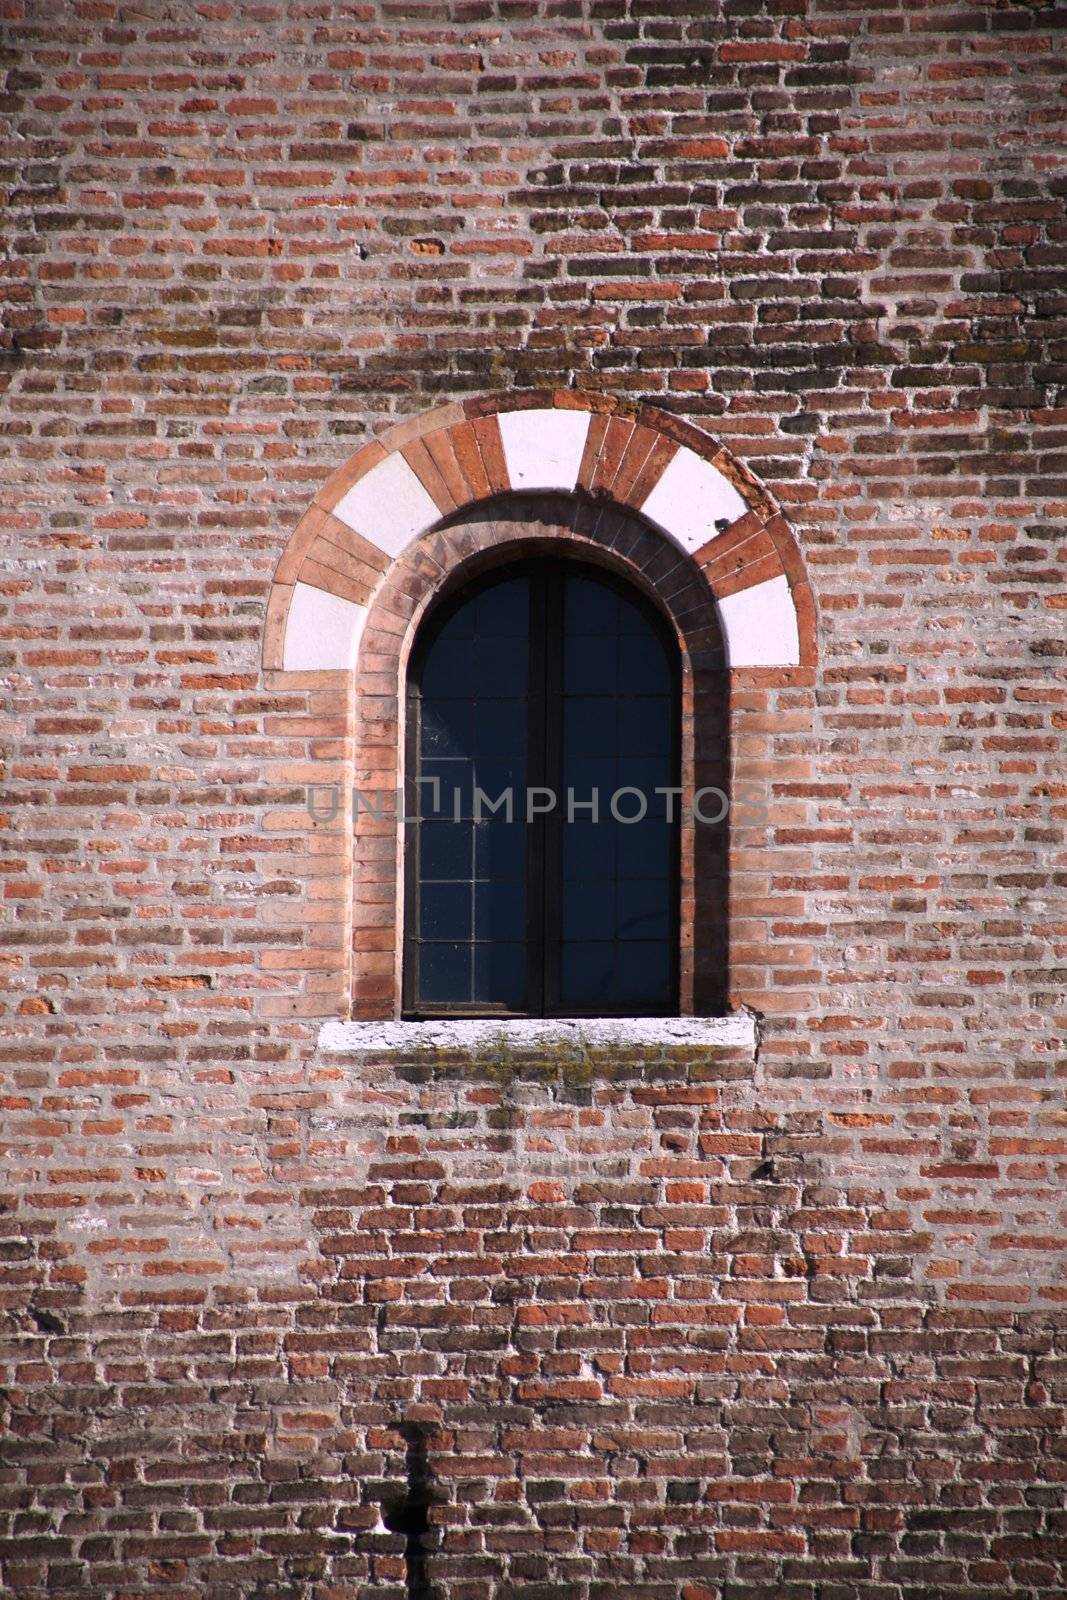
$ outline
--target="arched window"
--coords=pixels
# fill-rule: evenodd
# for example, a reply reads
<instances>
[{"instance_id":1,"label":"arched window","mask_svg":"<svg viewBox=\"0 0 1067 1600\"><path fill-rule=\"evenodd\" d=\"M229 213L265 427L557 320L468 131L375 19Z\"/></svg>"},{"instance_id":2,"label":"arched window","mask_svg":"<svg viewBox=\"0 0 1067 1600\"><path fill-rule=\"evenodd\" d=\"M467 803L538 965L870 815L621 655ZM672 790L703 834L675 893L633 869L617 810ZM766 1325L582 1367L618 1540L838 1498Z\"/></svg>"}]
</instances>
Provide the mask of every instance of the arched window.
<instances>
[{"instance_id":1,"label":"arched window","mask_svg":"<svg viewBox=\"0 0 1067 1600\"><path fill-rule=\"evenodd\" d=\"M442 602L426 617L415 644L408 679L405 1015L668 1015L678 1010L678 901L680 676L677 644L660 615L637 590L589 564L545 559L498 568Z\"/></svg>"}]
</instances>

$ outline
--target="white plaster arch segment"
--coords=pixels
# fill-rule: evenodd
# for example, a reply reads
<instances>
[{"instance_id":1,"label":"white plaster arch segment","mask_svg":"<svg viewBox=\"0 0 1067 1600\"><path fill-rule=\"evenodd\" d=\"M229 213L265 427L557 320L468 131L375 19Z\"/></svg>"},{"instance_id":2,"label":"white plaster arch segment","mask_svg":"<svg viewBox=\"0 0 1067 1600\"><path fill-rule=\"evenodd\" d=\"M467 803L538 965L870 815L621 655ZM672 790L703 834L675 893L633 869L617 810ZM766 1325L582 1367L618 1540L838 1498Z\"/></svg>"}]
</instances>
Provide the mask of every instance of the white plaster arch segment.
<instances>
[{"instance_id":1,"label":"white plaster arch segment","mask_svg":"<svg viewBox=\"0 0 1067 1600\"><path fill-rule=\"evenodd\" d=\"M333 508L332 515L394 559L440 517L440 510L402 455L394 453L372 468L347 491Z\"/></svg>"},{"instance_id":2,"label":"white plaster arch segment","mask_svg":"<svg viewBox=\"0 0 1067 1600\"><path fill-rule=\"evenodd\" d=\"M366 607L309 584L297 582L294 588L286 621L282 666L286 671L312 671L342 668L354 670L367 611Z\"/></svg>"},{"instance_id":3,"label":"white plaster arch segment","mask_svg":"<svg viewBox=\"0 0 1067 1600\"><path fill-rule=\"evenodd\" d=\"M316 499L315 508L296 531L278 572L273 656L264 662L291 671L354 669L370 597L382 570L449 511L507 490L587 493L641 513L700 566L716 600L730 669L794 667L814 660L814 614L800 559L783 519L756 483L711 437L649 408L566 394L553 402L511 396L498 408L485 400L449 407L400 425L353 457Z\"/></svg>"},{"instance_id":4,"label":"white plaster arch segment","mask_svg":"<svg viewBox=\"0 0 1067 1600\"><path fill-rule=\"evenodd\" d=\"M589 428L590 414L585 412L532 408L501 413L499 422L504 454L512 487L525 490L558 490L573 491L577 484Z\"/></svg>"},{"instance_id":5,"label":"white plaster arch segment","mask_svg":"<svg viewBox=\"0 0 1067 1600\"><path fill-rule=\"evenodd\" d=\"M656 524L686 552L692 554L714 538L719 523L733 523L749 511L749 506L731 482L712 464L683 445L672 458L640 507L642 513Z\"/></svg>"},{"instance_id":6,"label":"white plaster arch segment","mask_svg":"<svg viewBox=\"0 0 1067 1600\"><path fill-rule=\"evenodd\" d=\"M801 658L799 631L796 610L785 574L715 601L726 647L728 667L732 670L739 668L799 665Z\"/></svg>"}]
</instances>

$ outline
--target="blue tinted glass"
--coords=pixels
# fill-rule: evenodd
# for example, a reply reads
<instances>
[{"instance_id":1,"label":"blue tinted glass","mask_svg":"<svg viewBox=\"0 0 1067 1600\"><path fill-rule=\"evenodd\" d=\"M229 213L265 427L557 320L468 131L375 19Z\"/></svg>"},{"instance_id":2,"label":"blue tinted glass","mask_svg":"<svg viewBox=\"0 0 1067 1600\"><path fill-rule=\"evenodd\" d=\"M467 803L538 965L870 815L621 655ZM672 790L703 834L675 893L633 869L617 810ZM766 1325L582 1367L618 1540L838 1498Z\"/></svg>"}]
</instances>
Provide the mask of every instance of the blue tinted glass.
<instances>
[{"instance_id":1,"label":"blue tinted glass","mask_svg":"<svg viewBox=\"0 0 1067 1600\"><path fill-rule=\"evenodd\" d=\"M647 804L649 816L664 816L668 797L656 794L656 789L669 787L671 783L671 763L662 757L626 756L619 761L617 771L617 787L637 789ZM629 804L620 803L620 808L629 814L637 809L637 802L627 797ZM680 803L679 797L674 796L673 811L678 814Z\"/></svg>"},{"instance_id":2,"label":"blue tinted glass","mask_svg":"<svg viewBox=\"0 0 1067 1600\"><path fill-rule=\"evenodd\" d=\"M525 824L517 819L513 822L482 821L475 829L475 851L476 875L481 881L495 878L525 881L527 848L527 833Z\"/></svg>"},{"instance_id":3,"label":"blue tinted glass","mask_svg":"<svg viewBox=\"0 0 1067 1600\"><path fill-rule=\"evenodd\" d=\"M652 628L646 610L638 601L623 593L619 593L618 632L622 635L651 636Z\"/></svg>"},{"instance_id":4,"label":"blue tinted glass","mask_svg":"<svg viewBox=\"0 0 1067 1600\"><path fill-rule=\"evenodd\" d=\"M469 824L433 821L420 824L419 868L421 879L456 880L468 880L472 874L474 828Z\"/></svg>"},{"instance_id":5,"label":"blue tinted glass","mask_svg":"<svg viewBox=\"0 0 1067 1600\"><path fill-rule=\"evenodd\" d=\"M613 1010L613 955L614 947L611 943L590 941L572 942L564 941L562 951L561 997L565 1007L590 1010L608 1004Z\"/></svg>"},{"instance_id":6,"label":"blue tinted glass","mask_svg":"<svg viewBox=\"0 0 1067 1600\"><path fill-rule=\"evenodd\" d=\"M618 630L619 602L617 592L605 583L569 573L567 577L564 607L564 627L567 638L587 635L614 635Z\"/></svg>"},{"instance_id":7,"label":"blue tinted glass","mask_svg":"<svg viewBox=\"0 0 1067 1600\"><path fill-rule=\"evenodd\" d=\"M516 941L473 945L474 959L474 998L479 1001L511 1010L523 1009L526 985L526 944Z\"/></svg>"},{"instance_id":8,"label":"blue tinted glass","mask_svg":"<svg viewBox=\"0 0 1067 1600\"><path fill-rule=\"evenodd\" d=\"M522 824L495 823L490 807L510 786L516 790L513 815L524 816L528 726L530 580L523 575L489 584L456 608L436 633L423 658L419 679L420 709L419 764L415 786L425 821L419 824L417 918L415 934L421 941L417 956L417 1001L429 1005L471 1002L522 1010L526 979L526 832ZM476 782L487 798L478 802L483 821L473 826Z\"/></svg>"},{"instance_id":9,"label":"blue tinted glass","mask_svg":"<svg viewBox=\"0 0 1067 1600\"><path fill-rule=\"evenodd\" d=\"M563 701L563 747L565 760L614 753L617 741L617 701L612 698L572 696Z\"/></svg>"},{"instance_id":10,"label":"blue tinted glass","mask_svg":"<svg viewBox=\"0 0 1067 1600\"><path fill-rule=\"evenodd\" d=\"M677 779L673 651L642 603L593 573L554 567L543 584L523 573L482 587L455 609L426 650L420 673L419 777L439 780L438 810L418 827L419 892L415 900L419 1004L470 1003L490 1009L524 1010L529 969L527 861L543 857L549 885L558 866L560 894L546 896L550 924L534 964L560 962L561 1006L579 1012L671 1009L675 935L674 865L680 801L674 800L675 823L667 825L664 790ZM529 716L530 675L560 621L560 700L548 706L545 734ZM551 823L526 827L526 788L530 781L557 787L559 805ZM531 599L536 581L548 632L531 645ZM623 825L611 817L611 798L622 789L621 810L627 818L645 811L645 820ZM574 791L576 822L567 823L567 788ZM430 812L431 785L421 784L423 816ZM582 805L597 793L599 821ZM511 789L511 823L506 806L489 810ZM476 785L481 794L478 823L472 827ZM451 822L458 792L461 823Z\"/></svg>"},{"instance_id":11,"label":"blue tinted glass","mask_svg":"<svg viewBox=\"0 0 1067 1600\"><path fill-rule=\"evenodd\" d=\"M666 697L637 697L627 701L624 722L625 750L633 755L667 755L671 748L673 735L670 699Z\"/></svg>"},{"instance_id":12,"label":"blue tinted glass","mask_svg":"<svg viewBox=\"0 0 1067 1600\"><path fill-rule=\"evenodd\" d=\"M613 878L616 870L616 836L620 830L609 825L577 821L563 827L563 857L562 868L564 880Z\"/></svg>"},{"instance_id":13,"label":"blue tinted glass","mask_svg":"<svg viewBox=\"0 0 1067 1600\"><path fill-rule=\"evenodd\" d=\"M565 694L600 695L614 692L617 679L617 649L614 637L602 636L566 636L564 646L563 688Z\"/></svg>"},{"instance_id":14,"label":"blue tinted glass","mask_svg":"<svg viewBox=\"0 0 1067 1600\"><path fill-rule=\"evenodd\" d=\"M469 700L423 698L421 712L421 748L424 757L466 757L470 754L473 735L473 703Z\"/></svg>"},{"instance_id":15,"label":"blue tinted glass","mask_svg":"<svg viewBox=\"0 0 1067 1600\"><path fill-rule=\"evenodd\" d=\"M435 1003L462 1002L470 999L472 986L471 967L471 945L464 943L430 943L419 946L419 993L424 1001Z\"/></svg>"},{"instance_id":16,"label":"blue tinted glass","mask_svg":"<svg viewBox=\"0 0 1067 1600\"><path fill-rule=\"evenodd\" d=\"M503 580L493 584L478 595L475 600L462 609L476 617L477 636L487 638L526 638L528 634L529 602L529 580L524 575Z\"/></svg>"},{"instance_id":17,"label":"blue tinted glass","mask_svg":"<svg viewBox=\"0 0 1067 1600\"><path fill-rule=\"evenodd\" d=\"M575 809L576 822L567 824L564 808L561 900L563 1007L588 1010L669 1009L673 935L673 849L676 825L666 825L667 797L655 791L672 785L675 778L672 657L668 646L642 604L592 577L566 578L562 721L563 793L572 788L577 801L599 794L599 825L592 826L589 812ZM630 962L622 963L621 949L635 946L657 954L637 983ZM610 807L615 795L621 817L651 819L651 823L615 820Z\"/></svg>"},{"instance_id":18,"label":"blue tinted glass","mask_svg":"<svg viewBox=\"0 0 1067 1600\"><path fill-rule=\"evenodd\" d=\"M485 818L498 817L505 822L508 817L508 791L510 791L510 813L513 820L524 817L526 770L525 753L499 759L494 756L484 758L479 752L474 761L474 780L484 797L480 803L481 816Z\"/></svg>"},{"instance_id":19,"label":"blue tinted glass","mask_svg":"<svg viewBox=\"0 0 1067 1600\"><path fill-rule=\"evenodd\" d=\"M528 640L524 634L505 637L479 638L475 644L472 656L468 645L469 668L473 669L479 695L520 697L526 695L528 687L529 657Z\"/></svg>"},{"instance_id":20,"label":"blue tinted glass","mask_svg":"<svg viewBox=\"0 0 1067 1600\"><path fill-rule=\"evenodd\" d=\"M470 761L456 759L448 760L424 759L422 765L421 804L420 815L427 818L452 819L470 817L472 813L473 795L473 775Z\"/></svg>"},{"instance_id":21,"label":"blue tinted glass","mask_svg":"<svg viewBox=\"0 0 1067 1600\"><path fill-rule=\"evenodd\" d=\"M611 798L619 784L616 761L613 755L568 757L566 763L566 785L561 798L561 810L565 817L572 811L575 821L590 821L597 815L602 821L609 816ZM595 796L598 809L594 812L586 803L593 800ZM573 791L573 800L567 799L567 788Z\"/></svg>"},{"instance_id":22,"label":"blue tinted glass","mask_svg":"<svg viewBox=\"0 0 1067 1600\"><path fill-rule=\"evenodd\" d=\"M520 756L525 750L527 741L526 701L499 699L479 699L474 705L474 731L473 750L479 755L488 755L495 758Z\"/></svg>"},{"instance_id":23,"label":"blue tinted glass","mask_svg":"<svg viewBox=\"0 0 1067 1600\"><path fill-rule=\"evenodd\" d=\"M478 940L503 941L524 940L526 935L526 906L525 885L523 881L505 879L477 883L474 887L474 935Z\"/></svg>"},{"instance_id":24,"label":"blue tinted glass","mask_svg":"<svg viewBox=\"0 0 1067 1600\"><path fill-rule=\"evenodd\" d=\"M649 629L643 635L635 637L621 637L618 643L619 688L628 693L669 695L671 683L669 662L661 639Z\"/></svg>"},{"instance_id":25,"label":"blue tinted glass","mask_svg":"<svg viewBox=\"0 0 1067 1600\"><path fill-rule=\"evenodd\" d=\"M640 822L617 828L619 873L621 879L667 878L671 871L674 830L662 820L647 819Z\"/></svg>"},{"instance_id":26,"label":"blue tinted glass","mask_svg":"<svg viewBox=\"0 0 1067 1600\"><path fill-rule=\"evenodd\" d=\"M441 635L437 638L427 654L423 670L424 693L428 687L434 698L469 695L476 684L472 656L472 640Z\"/></svg>"},{"instance_id":27,"label":"blue tinted glass","mask_svg":"<svg viewBox=\"0 0 1067 1600\"><path fill-rule=\"evenodd\" d=\"M562 934L564 941L607 940L614 936L616 929L615 884L611 881L599 880L568 879L564 881L562 888Z\"/></svg>"},{"instance_id":28,"label":"blue tinted glass","mask_svg":"<svg viewBox=\"0 0 1067 1600\"><path fill-rule=\"evenodd\" d=\"M641 942L636 941L619 944L616 948L616 981L619 996L624 996L637 1008L666 1007L670 1002L670 955L668 942L663 938Z\"/></svg>"},{"instance_id":29,"label":"blue tinted glass","mask_svg":"<svg viewBox=\"0 0 1067 1600\"><path fill-rule=\"evenodd\" d=\"M447 621L437 627L434 644L429 651L431 655L438 642L464 640L471 640L474 636L476 611L474 605L462 605L450 615Z\"/></svg>"},{"instance_id":30,"label":"blue tinted glass","mask_svg":"<svg viewBox=\"0 0 1067 1600\"><path fill-rule=\"evenodd\" d=\"M425 940L465 941L471 938L472 910L470 885L466 883L424 883L420 895L419 909L420 913L419 925L420 937Z\"/></svg>"},{"instance_id":31,"label":"blue tinted glass","mask_svg":"<svg viewBox=\"0 0 1067 1600\"><path fill-rule=\"evenodd\" d=\"M670 886L668 879L622 879L617 886L617 937L621 940L651 940L666 939L669 929Z\"/></svg>"}]
</instances>

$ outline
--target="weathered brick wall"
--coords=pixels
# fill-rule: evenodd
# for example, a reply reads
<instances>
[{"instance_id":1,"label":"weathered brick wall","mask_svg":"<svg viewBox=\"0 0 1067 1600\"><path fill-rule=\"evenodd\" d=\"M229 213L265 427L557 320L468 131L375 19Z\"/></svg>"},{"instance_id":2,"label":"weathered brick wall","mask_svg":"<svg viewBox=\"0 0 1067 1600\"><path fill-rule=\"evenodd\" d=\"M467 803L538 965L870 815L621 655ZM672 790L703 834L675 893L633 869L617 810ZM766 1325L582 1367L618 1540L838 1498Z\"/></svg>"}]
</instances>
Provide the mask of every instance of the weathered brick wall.
<instances>
[{"instance_id":1,"label":"weathered brick wall","mask_svg":"<svg viewBox=\"0 0 1067 1600\"><path fill-rule=\"evenodd\" d=\"M1063 923L1064 316L1063 13L1009 0L958 10L913 0L451 0L251 6L7 0L3 13L2 652L4 690L2 1119L5 1209L0 1574L9 1594L395 1600L422 1581L382 1517L426 1449L437 1531L428 1573L444 1600L779 1597L796 1600L1064 1594L1065 1578ZM703 422L770 487L798 532L820 617L817 674L735 699L738 770L770 781L775 804L760 837L734 840L733 993L771 972L759 1057L513 1064L348 1059L316 1049L317 1019L347 1006L336 955L348 939L347 834L296 827L303 782L344 755L354 690L342 677L261 673L265 596L287 537L328 473L378 427L435 402L521 386L598 388Z\"/></svg>"}]
</instances>

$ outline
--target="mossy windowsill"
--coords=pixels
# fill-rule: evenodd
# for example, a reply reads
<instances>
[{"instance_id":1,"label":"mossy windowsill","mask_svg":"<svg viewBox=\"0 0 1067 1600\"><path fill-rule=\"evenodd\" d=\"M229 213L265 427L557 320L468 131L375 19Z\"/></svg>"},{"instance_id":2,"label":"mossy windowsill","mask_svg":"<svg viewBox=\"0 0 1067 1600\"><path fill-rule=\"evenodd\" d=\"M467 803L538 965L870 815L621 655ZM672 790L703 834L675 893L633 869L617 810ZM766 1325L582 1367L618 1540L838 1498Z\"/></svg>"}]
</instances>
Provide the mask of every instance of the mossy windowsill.
<instances>
[{"instance_id":1,"label":"mossy windowsill","mask_svg":"<svg viewBox=\"0 0 1067 1600\"><path fill-rule=\"evenodd\" d=\"M725 1017L566 1019L440 1019L416 1021L325 1021L317 1040L320 1052L363 1062L380 1060L385 1065L431 1064L437 1069L493 1075L530 1069L574 1075L610 1074L733 1066L735 1071L754 1061L758 1043L757 1023L752 1015L741 1012Z\"/></svg>"}]
</instances>

